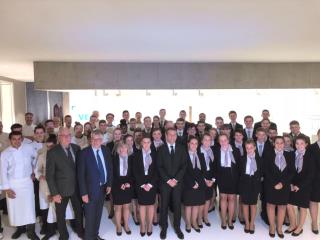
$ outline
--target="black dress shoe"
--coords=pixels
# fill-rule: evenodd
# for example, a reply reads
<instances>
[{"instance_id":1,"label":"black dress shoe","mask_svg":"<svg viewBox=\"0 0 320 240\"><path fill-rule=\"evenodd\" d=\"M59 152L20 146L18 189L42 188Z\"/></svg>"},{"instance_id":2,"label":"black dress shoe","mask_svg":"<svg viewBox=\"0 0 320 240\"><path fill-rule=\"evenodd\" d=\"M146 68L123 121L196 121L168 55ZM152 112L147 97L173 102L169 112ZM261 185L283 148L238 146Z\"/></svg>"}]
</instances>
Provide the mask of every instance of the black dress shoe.
<instances>
[{"instance_id":1,"label":"black dress shoe","mask_svg":"<svg viewBox=\"0 0 320 240\"><path fill-rule=\"evenodd\" d=\"M151 231L152 232L147 232L147 236L151 236L153 232Z\"/></svg>"},{"instance_id":2,"label":"black dress shoe","mask_svg":"<svg viewBox=\"0 0 320 240\"><path fill-rule=\"evenodd\" d=\"M97 236L96 240L106 240L104 239L99 236Z\"/></svg>"},{"instance_id":3,"label":"black dress shoe","mask_svg":"<svg viewBox=\"0 0 320 240\"><path fill-rule=\"evenodd\" d=\"M296 230L294 229L290 230L288 229L286 230L285 231L286 234L290 234Z\"/></svg>"},{"instance_id":4,"label":"black dress shoe","mask_svg":"<svg viewBox=\"0 0 320 240\"><path fill-rule=\"evenodd\" d=\"M146 233L144 232L140 232L141 237L144 237Z\"/></svg>"},{"instance_id":5,"label":"black dress shoe","mask_svg":"<svg viewBox=\"0 0 320 240\"><path fill-rule=\"evenodd\" d=\"M226 230L227 226L221 225L221 228L224 230Z\"/></svg>"},{"instance_id":6,"label":"black dress shoe","mask_svg":"<svg viewBox=\"0 0 320 240\"><path fill-rule=\"evenodd\" d=\"M303 229L300 229L302 230L298 233L292 232L292 236L296 237L302 234L303 233Z\"/></svg>"},{"instance_id":7,"label":"black dress shoe","mask_svg":"<svg viewBox=\"0 0 320 240\"><path fill-rule=\"evenodd\" d=\"M184 239L184 235L180 229L181 228L176 228L175 231L176 234L179 239Z\"/></svg>"},{"instance_id":8,"label":"black dress shoe","mask_svg":"<svg viewBox=\"0 0 320 240\"><path fill-rule=\"evenodd\" d=\"M160 239L166 239L167 231L166 229L162 229L160 233Z\"/></svg>"},{"instance_id":9,"label":"black dress shoe","mask_svg":"<svg viewBox=\"0 0 320 240\"><path fill-rule=\"evenodd\" d=\"M13 239L17 239L24 233L26 233L26 228L24 227L18 227L16 231L15 231L11 237Z\"/></svg>"},{"instance_id":10,"label":"black dress shoe","mask_svg":"<svg viewBox=\"0 0 320 240\"><path fill-rule=\"evenodd\" d=\"M33 233L28 233L27 235L28 239L35 240L40 240L40 239L36 234L35 232L31 232Z\"/></svg>"},{"instance_id":11,"label":"black dress shoe","mask_svg":"<svg viewBox=\"0 0 320 240\"><path fill-rule=\"evenodd\" d=\"M46 226L42 225L40 232L40 235L45 235L47 233L47 229Z\"/></svg>"},{"instance_id":12,"label":"black dress shoe","mask_svg":"<svg viewBox=\"0 0 320 240\"><path fill-rule=\"evenodd\" d=\"M108 216L109 219L112 219L114 217L114 213L110 213Z\"/></svg>"},{"instance_id":13,"label":"black dress shoe","mask_svg":"<svg viewBox=\"0 0 320 240\"><path fill-rule=\"evenodd\" d=\"M42 238L40 239L42 240L48 240L56 234L54 233L48 233Z\"/></svg>"},{"instance_id":14,"label":"black dress shoe","mask_svg":"<svg viewBox=\"0 0 320 240\"><path fill-rule=\"evenodd\" d=\"M317 235L319 234L319 230L313 230L312 228L312 232Z\"/></svg>"}]
</instances>

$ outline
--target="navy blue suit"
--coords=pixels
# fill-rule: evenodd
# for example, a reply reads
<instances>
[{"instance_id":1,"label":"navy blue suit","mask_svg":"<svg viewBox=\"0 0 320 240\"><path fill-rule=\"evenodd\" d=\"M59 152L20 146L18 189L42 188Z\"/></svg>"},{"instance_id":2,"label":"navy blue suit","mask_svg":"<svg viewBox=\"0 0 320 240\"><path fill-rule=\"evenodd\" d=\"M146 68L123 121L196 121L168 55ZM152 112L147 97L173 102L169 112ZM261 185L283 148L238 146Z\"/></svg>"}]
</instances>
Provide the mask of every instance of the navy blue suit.
<instances>
[{"instance_id":1,"label":"navy blue suit","mask_svg":"<svg viewBox=\"0 0 320 240\"><path fill-rule=\"evenodd\" d=\"M85 239L88 240L97 239L99 231L100 223L106 191L106 188L112 186L113 175L112 170L112 159L110 151L106 147L102 145L101 149L104 159L105 170L107 177L106 183L102 185L100 183L99 170L95 154L91 146L85 148L80 152L79 157L77 164L78 182L79 182L80 194L82 196L88 195L89 199L88 203L84 204L85 220Z\"/></svg>"}]
</instances>

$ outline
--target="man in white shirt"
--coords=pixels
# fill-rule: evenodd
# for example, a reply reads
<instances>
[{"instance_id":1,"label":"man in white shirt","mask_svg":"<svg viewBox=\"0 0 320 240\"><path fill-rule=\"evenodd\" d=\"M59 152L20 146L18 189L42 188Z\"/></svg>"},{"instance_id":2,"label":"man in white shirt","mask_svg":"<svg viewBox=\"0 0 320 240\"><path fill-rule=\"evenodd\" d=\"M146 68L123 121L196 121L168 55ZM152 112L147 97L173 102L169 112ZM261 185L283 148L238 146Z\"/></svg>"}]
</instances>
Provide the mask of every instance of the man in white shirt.
<instances>
[{"instance_id":1,"label":"man in white shirt","mask_svg":"<svg viewBox=\"0 0 320 240\"><path fill-rule=\"evenodd\" d=\"M34 124L33 123L33 113L29 112L28 112L26 113L25 114L25 125L23 125L22 129L22 133L25 138L29 138L29 139L33 140L34 130L34 129L36 125Z\"/></svg>"},{"instance_id":2,"label":"man in white shirt","mask_svg":"<svg viewBox=\"0 0 320 240\"><path fill-rule=\"evenodd\" d=\"M21 132L22 136L22 144L31 144L32 142L32 140L28 138L26 138L23 136L22 129L22 125L18 123L13 123L15 124L11 125L11 132L13 132L18 131L16 132Z\"/></svg>"},{"instance_id":3,"label":"man in white shirt","mask_svg":"<svg viewBox=\"0 0 320 240\"><path fill-rule=\"evenodd\" d=\"M1 176L2 190L6 193L7 199L8 214L10 225L18 227L16 232L12 235L12 239L19 238L25 231L25 225L27 225L27 234L29 239L39 240L39 238L35 232L35 224L36 220L35 211L35 203L34 190L32 178L33 171L35 164L35 152L30 144L22 144L22 132L12 132L9 134L10 146L1 153Z\"/></svg>"}]
</instances>

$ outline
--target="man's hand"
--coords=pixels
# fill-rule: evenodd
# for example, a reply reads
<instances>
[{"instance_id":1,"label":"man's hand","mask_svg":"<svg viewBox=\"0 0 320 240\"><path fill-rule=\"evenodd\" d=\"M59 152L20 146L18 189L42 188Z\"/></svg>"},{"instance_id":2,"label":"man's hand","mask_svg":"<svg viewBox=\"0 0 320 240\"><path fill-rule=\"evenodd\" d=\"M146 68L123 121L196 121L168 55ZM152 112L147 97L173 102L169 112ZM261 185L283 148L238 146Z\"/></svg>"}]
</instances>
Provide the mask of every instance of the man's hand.
<instances>
[{"instance_id":1,"label":"man's hand","mask_svg":"<svg viewBox=\"0 0 320 240\"><path fill-rule=\"evenodd\" d=\"M107 195L111 193L111 187L107 187L106 189L106 193Z\"/></svg>"},{"instance_id":2,"label":"man's hand","mask_svg":"<svg viewBox=\"0 0 320 240\"><path fill-rule=\"evenodd\" d=\"M144 185L144 190L148 192L149 192L151 188L149 188L151 187L147 184Z\"/></svg>"},{"instance_id":3,"label":"man's hand","mask_svg":"<svg viewBox=\"0 0 320 240\"><path fill-rule=\"evenodd\" d=\"M16 195L16 193L11 189L6 189L8 190L4 190L6 194L8 197L8 198L15 199Z\"/></svg>"},{"instance_id":4,"label":"man's hand","mask_svg":"<svg viewBox=\"0 0 320 240\"><path fill-rule=\"evenodd\" d=\"M58 194L58 195L53 196L53 200L55 203L59 203L60 204L62 199L61 195Z\"/></svg>"},{"instance_id":5,"label":"man's hand","mask_svg":"<svg viewBox=\"0 0 320 240\"><path fill-rule=\"evenodd\" d=\"M36 178L34 173L32 173L31 176L32 181L35 181Z\"/></svg>"},{"instance_id":6,"label":"man's hand","mask_svg":"<svg viewBox=\"0 0 320 240\"><path fill-rule=\"evenodd\" d=\"M120 188L121 190L125 190L126 186L125 188L125 184L122 184Z\"/></svg>"},{"instance_id":7,"label":"man's hand","mask_svg":"<svg viewBox=\"0 0 320 240\"><path fill-rule=\"evenodd\" d=\"M89 202L89 198L88 195L84 195L83 197L82 195L82 201L87 204Z\"/></svg>"},{"instance_id":8,"label":"man's hand","mask_svg":"<svg viewBox=\"0 0 320 240\"><path fill-rule=\"evenodd\" d=\"M276 191L277 190L281 190L283 188L283 184L280 182L276 185L275 186Z\"/></svg>"},{"instance_id":9,"label":"man's hand","mask_svg":"<svg viewBox=\"0 0 320 240\"><path fill-rule=\"evenodd\" d=\"M168 180L167 184L171 187L173 188L175 185L173 179L169 179L171 180Z\"/></svg>"},{"instance_id":10,"label":"man's hand","mask_svg":"<svg viewBox=\"0 0 320 240\"><path fill-rule=\"evenodd\" d=\"M130 183L125 183L125 188L130 188L131 187Z\"/></svg>"},{"instance_id":11,"label":"man's hand","mask_svg":"<svg viewBox=\"0 0 320 240\"><path fill-rule=\"evenodd\" d=\"M199 186L197 182L196 182L194 186L193 185L193 189L198 189Z\"/></svg>"},{"instance_id":12,"label":"man's hand","mask_svg":"<svg viewBox=\"0 0 320 240\"><path fill-rule=\"evenodd\" d=\"M299 187L297 186L293 186L293 190L294 192L298 192L299 191Z\"/></svg>"}]
</instances>

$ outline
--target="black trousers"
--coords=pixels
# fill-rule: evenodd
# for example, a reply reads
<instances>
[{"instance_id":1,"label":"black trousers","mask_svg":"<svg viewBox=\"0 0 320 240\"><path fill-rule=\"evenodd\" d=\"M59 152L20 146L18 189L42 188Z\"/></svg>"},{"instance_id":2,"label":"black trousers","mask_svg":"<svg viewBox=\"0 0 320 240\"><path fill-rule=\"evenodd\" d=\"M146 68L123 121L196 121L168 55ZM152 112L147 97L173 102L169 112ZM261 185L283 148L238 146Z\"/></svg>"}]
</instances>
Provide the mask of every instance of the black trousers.
<instances>
[{"instance_id":1,"label":"black trousers","mask_svg":"<svg viewBox=\"0 0 320 240\"><path fill-rule=\"evenodd\" d=\"M100 191L98 196L89 196L89 202L86 204L84 204L85 225L85 238L83 239L88 240L97 239L98 235L99 235L99 231L101 219L104 203L106 192L106 187L102 186L101 185L100 190Z\"/></svg>"},{"instance_id":2,"label":"black trousers","mask_svg":"<svg viewBox=\"0 0 320 240\"><path fill-rule=\"evenodd\" d=\"M171 205L173 209L174 219L173 224L175 229L179 228L180 230L181 216L181 201L182 189L182 185L183 184L179 183L173 188L172 188L167 184L162 183L160 186L160 194L161 198L160 211L160 222L159 222L162 229L167 229L168 227L168 206Z\"/></svg>"},{"instance_id":3,"label":"black trousers","mask_svg":"<svg viewBox=\"0 0 320 240\"><path fill-rule=\"evenodd\" d=\"M67 205L70 199L72 204L72 205L75 215L76 230L79 235L83 232L83 213L81 203L79 197L75 192L72 196L68 197L62 197L62 200L60 204L55 202L57 221L57 225L61 240L66 240L69 238L69 234L67 230L65 216Z\"/></svg>"}]
</instances>

